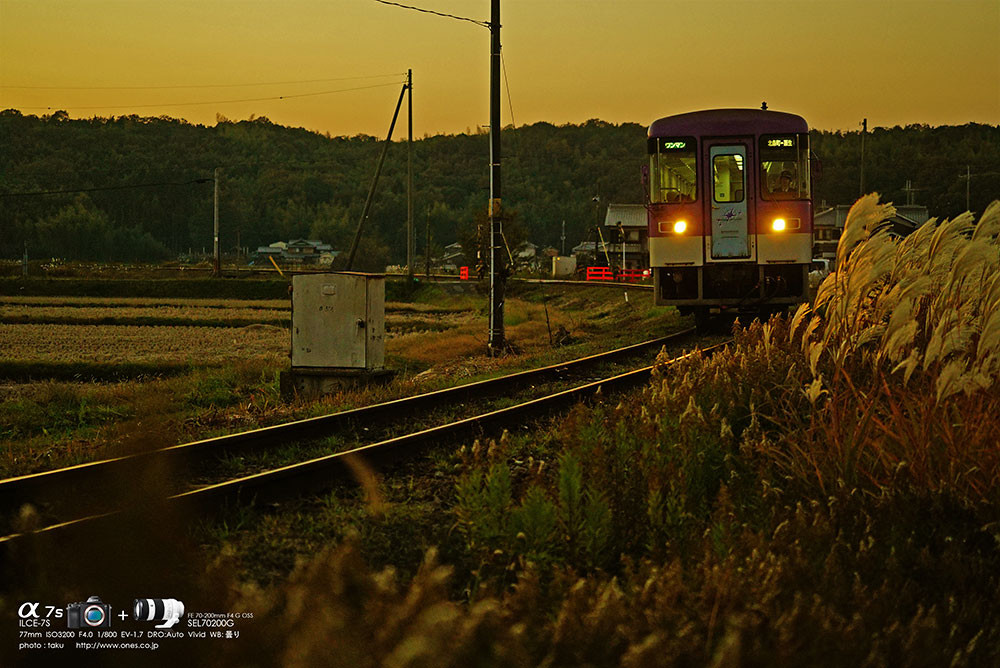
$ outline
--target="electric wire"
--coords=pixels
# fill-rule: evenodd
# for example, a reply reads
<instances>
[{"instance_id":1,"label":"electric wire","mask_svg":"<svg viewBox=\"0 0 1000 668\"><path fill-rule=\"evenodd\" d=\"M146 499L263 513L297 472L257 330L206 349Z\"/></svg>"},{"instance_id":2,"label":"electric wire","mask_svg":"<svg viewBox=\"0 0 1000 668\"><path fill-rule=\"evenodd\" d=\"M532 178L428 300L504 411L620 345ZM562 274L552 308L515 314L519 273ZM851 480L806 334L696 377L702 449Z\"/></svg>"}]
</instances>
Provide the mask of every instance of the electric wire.
<instances>
[{"instance_id":1,"label":"electric wire","mask_svg":"<svg viewBox=\"0 0 1000 668\"><path fill-rule=\"evenodd\" d=\"M152 86L29 86L0 84L0 88L9 89L48 90L154 90L187 89L228 88L253 87L277 85L289 85L379 78L405 76L401 73L385 74L303 80L229 84L199 84Z\"/></svg>"},{"instance_id":2,"label":"electric wire","mask_svg":"<svg viewBox=\"0 0 1000 668\"><path fill-rule=\"evenodd\" d=\"M188 181L178 182L161 182L138 184L131 184L123 185L61 190L40 191L5 193L0 193L0 198L27 196L35 196L82 193L104 191L122 190L152 187L171 186L179 186L210 183L215 180L210 177L205 177Z\"/></svg>"},{"instance_id":3,"label":"electric wire","mask_svg":"<svg viewBox=\"0 0 1000 668\"><path fill-rule=\"evenodd\" d=\"M469 22L483 27L490 28L490 23L486 21L482 21L465 17L458 16L418 7L405 5L387 0L373 0L376 2L383 4L430 14L443 17Z\"/></svg>"},{"instance_id":4,"label":"electric wire","mask_svg":"<svg viewBox=\"0 0 1000 668\"><path fill-rule=\"evenodd\" d=\"M228 104L249 102L272 101L326 95L338 93L373 89L383 87L400 85L396 80L392 82L349 88L315 92L264 97L227 100L222 100L195 102L167 102L151 104L113 105L88 105L84 106L68 105L30 106L16 106L21 109L43 109L48 110L57 109L70 110L123 109L189 106L219 104Z\"/></svg>"}]
</instances>

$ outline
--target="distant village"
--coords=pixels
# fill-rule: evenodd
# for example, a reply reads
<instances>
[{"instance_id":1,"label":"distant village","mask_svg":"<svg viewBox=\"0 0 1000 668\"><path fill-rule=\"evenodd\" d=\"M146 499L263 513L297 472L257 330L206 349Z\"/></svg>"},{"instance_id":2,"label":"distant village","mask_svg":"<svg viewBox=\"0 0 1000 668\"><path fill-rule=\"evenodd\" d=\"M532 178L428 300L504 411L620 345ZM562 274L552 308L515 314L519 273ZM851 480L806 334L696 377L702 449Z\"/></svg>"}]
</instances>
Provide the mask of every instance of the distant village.
<instances>
[{"instance_id":1,"label":"distant village","mask_svg":"<svg viewBox=\"0 0 1000 668\"><path fill-rule=\"evenodd\" d=\"M608 204L603 227L594 229L588 239L582 240L567 252L551 247L541 248L529 241L524 241L516 248L509 249L515 270L550 274L555 277L573 276L580 267L600 265L631 269L645 269L649 267L647 208L640 204ZM258 247L252 258L252 264L269 263L269 258L276 263L312 265L329 268L341 252L320 240L295 239ZM831 260L836 257L836 247L845 223L849 205L828 206L824 202L817 206L814 216L813 258ZM431 270L438 273L458 273L462 267L476 268L478 260L474 250L468 252L458 241L445 246L440 256L431 258ZM889 222L893 235L906 236L929 219L928 207L912 204L896 206L896 214Z\"/></svg>"}]
</instances>

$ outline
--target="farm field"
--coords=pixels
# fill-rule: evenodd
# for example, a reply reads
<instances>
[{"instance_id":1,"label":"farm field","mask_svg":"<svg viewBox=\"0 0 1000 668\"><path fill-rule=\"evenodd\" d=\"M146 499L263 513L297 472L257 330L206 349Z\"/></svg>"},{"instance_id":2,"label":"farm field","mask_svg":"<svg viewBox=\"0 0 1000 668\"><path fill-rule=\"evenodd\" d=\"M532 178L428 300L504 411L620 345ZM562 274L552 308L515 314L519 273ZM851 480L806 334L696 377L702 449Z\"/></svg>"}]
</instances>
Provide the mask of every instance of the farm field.
<instances>
[{"instance_id":1,"label":"farm field","mask_svg":"<svg viewBox=\"0 0 1000 668\"><path fill-rule=\"evenodd\" d=\"M575 288L561 290L530 288L507 302L508 335L519 353L497 360L485 358L485 300L470 288L425 286L407 301L393 300L386 303L387 365L399 373L390 385L346 391L317 401L283 402L278 395L277 373L288 366L290 306L288 300L259 300L58 296L0 296L0 453L0 475L15 475L267 424L296 417L314 415L578 355L675 329L681 324L673 310L651 308L651 295L633 292L628 303L619 290ZM643 318L626 332L619 325L640 308ZM569 345L552 346L549 331L561 334ZM156 422L155 438L136 435L149 430L150 421Z\"/></svg>"}]
</instances>

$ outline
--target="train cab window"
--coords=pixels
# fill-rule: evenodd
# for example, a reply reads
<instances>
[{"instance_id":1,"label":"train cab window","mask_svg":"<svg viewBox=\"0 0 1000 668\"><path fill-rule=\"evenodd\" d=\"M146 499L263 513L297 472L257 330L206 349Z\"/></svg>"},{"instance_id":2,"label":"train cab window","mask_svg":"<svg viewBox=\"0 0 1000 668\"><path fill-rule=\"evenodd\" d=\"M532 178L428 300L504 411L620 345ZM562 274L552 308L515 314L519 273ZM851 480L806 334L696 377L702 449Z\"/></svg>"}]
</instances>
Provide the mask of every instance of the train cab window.
<instances>
[{"instance_id":1,"label":"train cab window","mask_svg":"<svg viewBox=\"0 0 1000 668\"><path fill-rule=\"evenodd\" d=\"M794 200L809 199L811 195L810 181L809 142L807 133L780 135L765 135L760 138L760 172L761 194L765 200Z\"/></svg>"},{"instance_id":2,"label":"train cab window","mask_svg":"<svg viewBox=\"0 0 1000 668\"><path fill-rule=\"evenodd\" d=\"M650 198L653 203L682 203L693 202L697 199L696 186L696 144L693 137L662 137L649 139L650 167L651 176L650 183Z\"/></svg>"},{"instance_id":3,"label":"train cab window","mask_svg":"<svg viewBox=\"0 0 1000 668\"><path fill-rule=\"evenodd\" d=\"M713 157L714 193L714 200L720 203L741 202L744 198L744 173L743 156L734 154L724 154Z\"/></svg>"}]
</instances>

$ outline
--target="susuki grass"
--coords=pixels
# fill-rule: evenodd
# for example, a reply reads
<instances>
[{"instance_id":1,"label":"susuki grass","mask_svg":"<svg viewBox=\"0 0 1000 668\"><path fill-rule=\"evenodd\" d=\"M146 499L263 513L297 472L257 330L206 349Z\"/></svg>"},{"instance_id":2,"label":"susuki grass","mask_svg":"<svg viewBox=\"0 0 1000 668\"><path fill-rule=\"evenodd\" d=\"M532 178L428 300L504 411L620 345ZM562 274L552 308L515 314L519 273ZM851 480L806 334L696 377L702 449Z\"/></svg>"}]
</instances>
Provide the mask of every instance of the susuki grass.
<instances>
[{"instance_id":1,"label":"susuki grass","mask_svg":"<svg viewBox=\"0 0 1000 668\"><path fill-rule=\"evenodd\" d=\"M766 327L765 338L787 337L790 345L800 349L808 373L800 377L812 408L802 433L814 440L828 442L829 448L819 448L818 443L802 444L803 461L813 468L820 484L830 484L829 475L861 475L877 486L903 480L934 489L961 489L965 495L984 498L993 494L1000 476L1000 452L996 447L1000 424L995 418L1000 402L994 389L1000 372L1000 202L994 202L977 222L970 213L940 223L932 219L907 238L896 240L878 227L893 211L870 196L859 201L849 214L838 251L838 269L821 284L814 307L801 306L786 331ZM824 477L821 460L832 467Z\"/></svg>"},{"instance_id":2,"label":"susuki grass","mask_svg":"<svg viewBox=\"0 0 1000 668\"><path fill-rule=\"evenodd\" d=\"M1000 401L995 390L1000 300L997 285L999 203L990 207L977 222L969 215L924 226L908 239L893 239L879 228L891 210L868 196L852 209L839 251L838 271L823 283L814 306L737 331L732 348L708 358L695 356L659 370L648 388L627 398L578 409L554 429L468 445L460 455L442 458L424 482L434 488L443 474L454 476L453 491L410 520L404 536L380 523L385 510L342 518L369 542L414 552L414 536L426 536L424 565L404 560L381 572L364 565L365 542L355 538L300 564L286 584L236 594L233 607L268 610L287 623L264 630L267 656L284 665L686 666L690 665L979 666L1000 663L1000 454ZM254 655L234 646L228 664L241 665ZM302 601L315 601L322 614L306 616Z\"/></svg>"}]
</instances>

